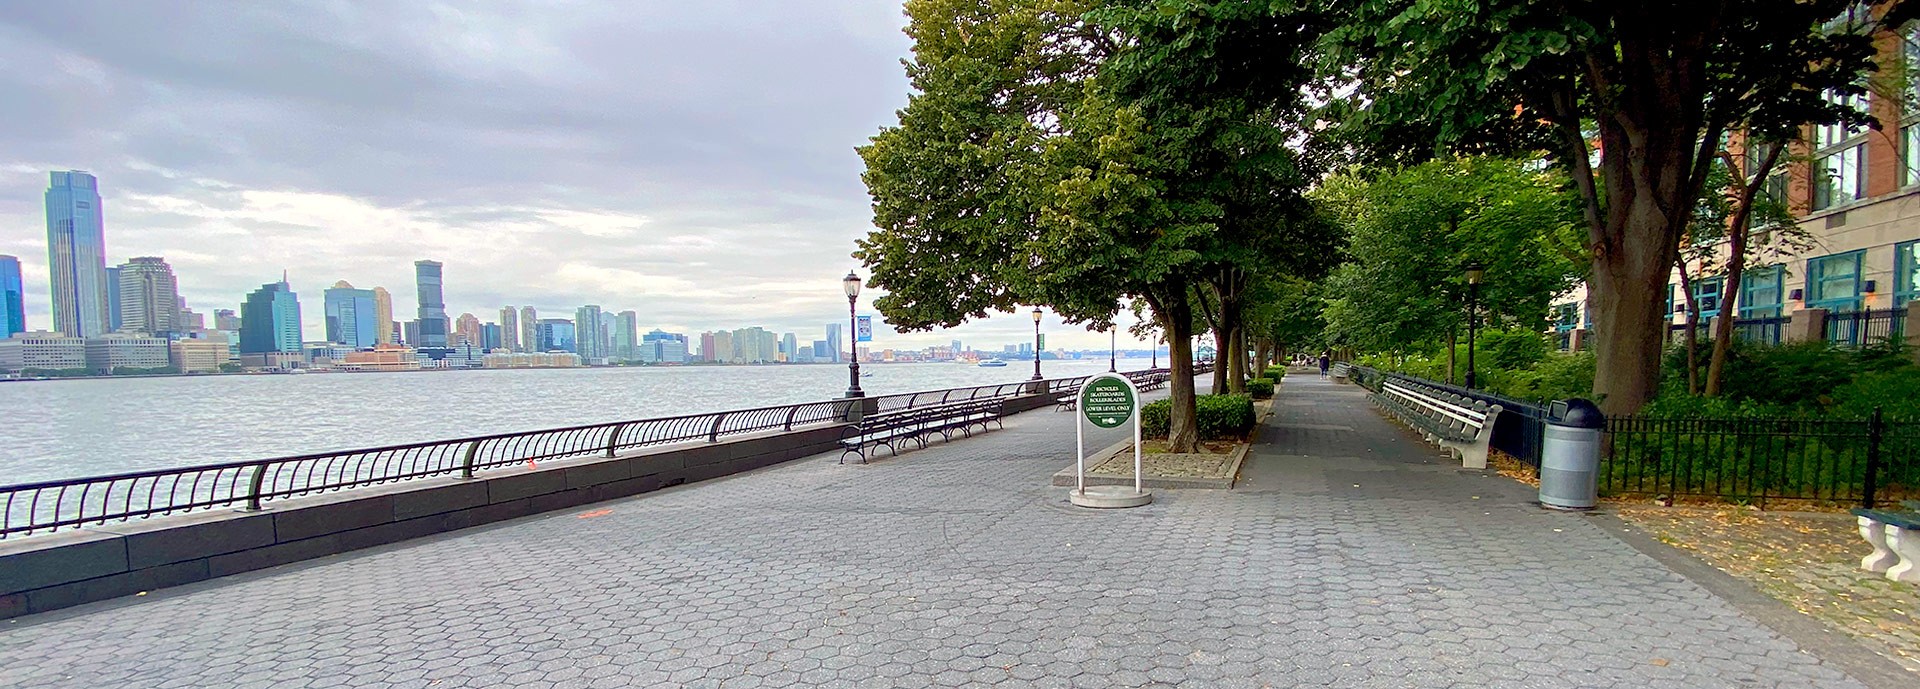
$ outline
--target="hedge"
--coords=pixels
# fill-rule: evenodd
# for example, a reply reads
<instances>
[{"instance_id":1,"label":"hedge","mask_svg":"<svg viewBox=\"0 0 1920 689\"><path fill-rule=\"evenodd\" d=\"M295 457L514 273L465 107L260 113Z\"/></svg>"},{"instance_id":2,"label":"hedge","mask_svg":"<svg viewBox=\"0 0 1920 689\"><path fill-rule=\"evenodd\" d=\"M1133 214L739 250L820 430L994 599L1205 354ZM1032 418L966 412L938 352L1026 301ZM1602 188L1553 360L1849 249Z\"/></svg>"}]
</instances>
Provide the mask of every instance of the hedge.
<instances>
[{"instance_id":1,"label":"hedge","mask_svg":"<svg viewBox=\"0 0 1920 689\"><path fill-rule=\"evenodd\" d=\"M1255 399L1268 399L1273 396L1276 382L1272 379L1263 377L1249 380L1245 383L1245 390Z\"/></svg>"},{"instance_id":2,"label":"hedge","mask_svg":"<svg viewBox=\"0 0 1920 689\"><path fill-rule=\"evenodd\" d=\"M1198 431L1200 439L1205 440L1243 438L1256 422L1250 395L1235 395L1200 395L1196 397ZM1171 400L1163 399L1144 406L1141 413L1142 436L1149 438L1166 438L1170 424Z\"/></svg>"},{"instance_id":3,"label":"hedge","mask_svg":"<svg viewBox=\"0 0 1920 689\"><path fill-rule=\"evenodd\" d=\"M1269 378L1273 380L1278 381L1282 379L1286 372L1286 367L1282 365L1269 365L1266 369L1262 377Z\"/></svg>"}]
</instances>

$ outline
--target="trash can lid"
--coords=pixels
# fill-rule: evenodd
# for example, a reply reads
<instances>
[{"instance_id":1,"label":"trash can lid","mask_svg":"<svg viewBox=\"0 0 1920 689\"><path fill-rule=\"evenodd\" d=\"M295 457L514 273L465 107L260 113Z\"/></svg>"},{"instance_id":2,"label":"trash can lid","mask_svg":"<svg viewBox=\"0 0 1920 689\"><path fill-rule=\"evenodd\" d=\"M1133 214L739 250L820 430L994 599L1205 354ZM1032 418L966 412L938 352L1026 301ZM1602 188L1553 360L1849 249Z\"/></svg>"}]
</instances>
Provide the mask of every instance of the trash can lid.
<instances>
[{"instance_id":1,"label":"trash can lid","mask_svg":"<svg viewBox=\"0 0 1920 689\"><path fill-rule=\"evenodd\" d=\"M1563 402L1566 410L1560 418L1550 421L1556 425L1572 427L1599 429L1604 428L1606 424L1606 418L1603 412L1591 401L1580 398L1571 398Z\"/></svg>"}]
</instances>

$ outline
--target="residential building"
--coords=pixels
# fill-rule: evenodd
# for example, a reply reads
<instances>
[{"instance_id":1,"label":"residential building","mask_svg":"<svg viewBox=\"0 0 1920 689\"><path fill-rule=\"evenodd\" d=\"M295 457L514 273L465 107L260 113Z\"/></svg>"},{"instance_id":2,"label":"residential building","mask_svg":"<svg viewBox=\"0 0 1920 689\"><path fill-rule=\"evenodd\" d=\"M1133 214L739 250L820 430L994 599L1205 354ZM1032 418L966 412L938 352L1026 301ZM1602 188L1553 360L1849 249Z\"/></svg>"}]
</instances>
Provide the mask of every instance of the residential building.
<instances>
[{"instance_id":1,"label":"residential building","mask_svg":"<svg viewBox=\"0 0 1920 689\"><path fill-rule=\"evenodd\" d=\"M26 331L0 341L0 371L14 372L34 370L62 371L87 368L87 351L84 339L50 331Z\"/></svg>"},{"instance_id":2,"label":"residential building","mask_svg":"<svg viewBox=\"0 0 1920 689\"><path fill-rule=\"evenodd\" d=\"M713 355L716 348L716 334L712 332L703 332L700 336L699 342L700 346L699 360L705 362L711 362L715 361Z\"/></svg>"},{"instance_id":3,"label":"residential building","mask_svg":"<svg viewBox=\"0 0 1920 689\"><path fill-rule=\"evenodd\" d=\"M511 306L504 306L499 311L499 339L493 348L500 348L512 351L522 351L521 338L521 330L517 310Z\"/></svg>"},{"instance_id":4,"label":"residential building","mask_svg":"<svg viewBox=\"0 0 1920 689\"><path fill-rule=\"evenodd\" d=\"M345 345L352 349L370 348L380 343L381 332L377 292L373 290L354 289L347 281L339 281L331 288L324 291L325 327L325 337L328 342Z\"/></svg>"},{"instance_id":5,"label":"residential building","mask_svg":"<svg viewBox=\"0 0 1920 689\"><path fill-rule=\"evenodd\" d=\"M0 340L25 331L24 289L20 263L16 256L0 255Z\"/></svg>"},{"instance_id":6,"label":"residential building","mask_svg":"<svg viewBox=\"0 0 1920 689\"><path fill-rule=\"evenodd\" d=\"M844 358L850 351L842 337L841 325L837 323L827 325L826 339L829 349L830 362L845 362Z\"/></svg>"},{"instance_id":7,"label":"residential building","mask_svg":"<svg viewBox=\"0 0 1920 689\"><path fill-rule=\"evenodd\" d=\"M588 305L577 308L574 322L576 341L576 351L589 365L603 361L607 356L602 347L602 330L601 308L596 305Z\"/></svg>"},{"instance_id":8,"label":"residential building","mask_svg":"<svg viewBox=\"0 0 1920 689\"><path fill-rule=\"evenodd\" d=\"M266 284L249 295L242 308L239 351L243 354L290 353L298 354L301 350L301 317L297 296L284 279L280 282Z\"/></svg>"},{"instance_id":9,"label":"residential building","mask_svg":"<svg viewBox=\"0 0 1920 689\"><path fill-rule=\"evenodd\" d=\"M174 364L181 373L216 373L221 371L223 366L233 362L229 340L225 333L217 331L197 333L192 337L173 340L170 345Z\"/></svg>"},{"instance_id":10,"label":"residential building","mask_svg":"<svg viewBox=\"0 0 1920 689\"><path fill-rule=\"evenodd\" d=\"M535 342L537 350L543 352L576 352L576 331L574 322L566 319L539 319L537 323Z\"/></svg>"},{"instance_id":11,"label":"residential building","mask_svg":"<svg viewBox=\"0 0 1920 689\"><path fill-rule=\"evenodd\" d=\"M482 345L481 328L481 323L477 317L470 313L463 313L456 320L451 344L455 346L462 344L478 347Z\"/></svg>"},{"instance_id":12,"label":"residential building","mask_svg":"<svg viewBox=\"0 0 1920 689\"><path fill-rule=\"evenodd\" d=\"M521 309L519 322L521 327L520 342L520 351L546 351L539 347L537 312L533 306L526 306Z\"/></svg>"},{"instance_id":13,"label":"residential building","mask_svg":"<svg viewBox=\"0 0 1920 689\"><path fill-rule=\"evenodd\" d=\"M614 341L613 332L616 325L617 315L611 312L602 311L600 315L599 340L599 350L605 359L611 360L615 358L613 347Z\"/></svg>"},{"instance_id":14,"label":"residential building","mask_svg":"<svg viewBox=\"0 0 1920 689\"><path fill-rule=\"evenodd\" d=\"M430 260L415 261L416 272L418 340L409 342L417 347L447 347L449 343L449 324L445 309L442 286L442 263Z\"/></svg>"},{"instance_id":15,"label":"residential building","mask_svg":"<svg viewBox=\"0 0 1920 689\"><path fill-rule=\"evenodd\" d=\"M240 319L234 310L226 309L215 309L214 314L215 322L214 329L224 331L231 331L236 332L240 330L241 323Z\"/></svg>"},{"instance_id":16,"label":"residential building","mask_svg":"<svg viewBox=\"0 0 1920 689\"><path fill-rule=\"evenodd\" d=\"M734 339L733 333L723 330L715 333L715 349L707 360L718 363L731 363L736 360L738 351Z\"/></svg>"},{"instance_id":17,"label":"residential building","mask_svg":"<svg viewBox=\"0 0 1920 689\"><path fill-rule=\"evenodd\" d=\"M112 331L105 260L104 231L101 201L96 179L92 174L81 171L55 171L50 173L50 184L45 193L52 313L56 331L81 339Z\"/></svg>"},{"instance_id":18,"label":"residential building","mask_svg":"<svg viewBox=\"0 0 1920 689\"><path fill-rule=\"evenodd\" d=\"M422 367L413 348L387 343L379 343L369 350L347 353L342 360L335 362L335 368L345 371L403 371L418 370Z\"/></svg>"},{"instance_id":19,"label":"residential building","mask_svg":"<svg viewBox=\"0 0 1920 689\"><path fill-rule=\"evenodd\" d=\"M391 294L383 287L377 286L371 289L374 295L374 323L376 338L376 344L394 344L396 339L396 326L393 316L393 304Z\"/></svg>"},{"instance_id":20,"label":"residential building","mask_svg":"<svg viewBox=\"0 0 1920 689\"><path fill-rule=\"evenodd\" d=\"M135 257L118 267L118 304L119 326L116 331L143 333L151 335L165 335L179 329L175 323L181 301L178 294L177 281L170 266L161 257Z\"/></svg>"},{"instance_id":21,"label":"residential building","mask_svg":"<svg viewBox=\"0 0 1920 689\"><path fill-rule=\"evenodd\" d=\"M577 354L566 352L532 352L530 353L497 353L485 355L481 361L484 368L566 368L582 366L582 360Z\"/></svg>"},{"instance_id":22,"label":"residential building","mask_svg":"<svg viewBox=\"0 0 1920 689\"><path fill-rule=\"evenodd\" d=\"M129 332L103 334L92 338L86 338L84 343L86 367L103 374L109 374L127 369L166 369L172 366L170 339Z\"/></svg>"},{"instance_id":23,"label":"residential building","mask_svg":"<svg viewBox=\"0 0 1920 689\"><path fill-rule=\"evenodd\" d=\"M613 340L613 357L626 360L638 360L642 358L640 354L641 342L638 338L637 312L630 310L619 312L615 318L612 334Z\"/></svg>"}]
</instances>

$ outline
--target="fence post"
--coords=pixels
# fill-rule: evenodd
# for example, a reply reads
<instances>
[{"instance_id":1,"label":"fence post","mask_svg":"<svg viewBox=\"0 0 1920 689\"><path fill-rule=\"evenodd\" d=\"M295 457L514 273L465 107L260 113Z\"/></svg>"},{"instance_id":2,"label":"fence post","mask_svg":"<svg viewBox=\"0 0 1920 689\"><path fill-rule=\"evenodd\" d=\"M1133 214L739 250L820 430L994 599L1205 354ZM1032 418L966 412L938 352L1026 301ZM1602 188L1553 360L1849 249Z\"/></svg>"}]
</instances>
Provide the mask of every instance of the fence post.
<instances>
[{"instance_id":1,"label":"fence post","mask_svg":"<svg viewBox=\"0 0 1920 689\"><path fill-rule=\"evenodd\" d=\"M784 430L791 431L793 424L793 420L800 406L796 405L790 408L790 409L785 422Z\"/></svg>"},{"instance_id":2,"label":"fence post","mask_svg":"<svg viewBox=\"0 0 1920 689\"><path fill-rule=\"evenodd\" d=\"M463 456L460 479L470 479L474 478L475 462L481 441L475 440L470 442L466 451Z\"/></svg>"},{"instance_id":3,"label":"fence post","mask_svg":"<svg viewBox=\"0 0 1920 689\"><path fill-rule=\"evenodd\" d=\"M605 457L610 458L615 457L620 437L628 424L623 423L614 427L610 435L608 443L605 450Z\"/></svg>"},{"instance_id":4,"label":"fence post","mask_svg":"<svg viewBox=\"0 0 1920 689\"><path fill-rule=\"evenodd\" d=\"M246 511L256 511L261 509L261 494L263 490L266 462L255 465L253 473L250 479L249 489L246 506Z\"/></svg>"},{"instance_id":5,"label":"fence post","mask_svg":"<svg viewBox=\"0 0 1920 689\"><path fill-rule=\"evenodd\" d=\"M716 414L716 415L709 434L709 443L717 442L718 435L723 421L727 415L726 411Z\"/></svg>"},{"instance_id":6,"label":"fence post","mask_svg":"<svg viewBox=\"0 0 1920 689\"><path fill-rule=\"evenodd\" d=\"M1874 507L1877 487L1877 474L1880 462L1880 451L1884 426L1881 407L1875 407L1869 419L1869 428L1866 469L1863 484L1862 508L1870 509Z\"/></svg>"}]
</instances>

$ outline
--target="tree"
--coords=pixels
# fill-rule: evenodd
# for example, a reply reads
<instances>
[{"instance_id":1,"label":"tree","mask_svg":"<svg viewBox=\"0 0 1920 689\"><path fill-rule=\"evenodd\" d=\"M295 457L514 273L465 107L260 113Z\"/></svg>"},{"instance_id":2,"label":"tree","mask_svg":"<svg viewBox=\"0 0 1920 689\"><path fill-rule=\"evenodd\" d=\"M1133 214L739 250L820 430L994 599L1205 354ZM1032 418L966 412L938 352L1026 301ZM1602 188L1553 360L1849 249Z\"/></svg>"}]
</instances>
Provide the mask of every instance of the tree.
<instances>
[{"instance_id":1,"label":"tree","mask_svg":"<svg viewBox=\"0 0 1920 689\"><path fill-rule=\"evenodd\" d=\"M1181 50L1155 51L1171 38L1206 40L1205 22L1166 25L1160 14L1137 14L1140 3L1111 3L1101 23L1086 19L1096 3L1063 0L917 0L906 5L915 55L906 63L914 93L898 124L860 148L877 227L854 254L873 270L872 282L889 293L875 301L893 326L909 330L955 325L1020 303L1047 304L1069 322L1109 327L1121 300L1141 300L1169 339L1173 406L1169 441L1175 451L1190 451L1196 440L1191 348L1193 286L1255 245L1239 229L1284 232L1293 225L1273 221L1307 206L1298 193L1309 177L1296 167L1284 135L1273 133L1287 108L1297 108L1298 88L1274 103L1229 89L1190 94L1167 86L1186 78L1203 79L1219 72ZM1216 73L1167 76L1183 66Z\"/></svg>"},{"instance_id":2,"label":"tree","mask_svg":"<svg viewBox=\"0 0 1920 689\"><path fill-rule=\"evenodd\" d=\"M1376 351L1425 349L1442 340L1450 345L1466 325L1464 263L1477 260L1487 269L1479 301L1489 315L1487 325L1538 328L1544 324L1552 297L1570 288L1582 270L1577 240L1573 239L1578 213L1574 199L1564 189L1563 179L1525 161L1485 157L1468 157L1430 162L1368 178L1355 174L1333 180L1315 192L1348 227L1347 261L1328 280L1327 338L1336 344Z\"/></svg>"},{"instance_id":3,"label":"tree","mask_svg":"<svg viewBox=\"0 0 1920 689\"><path fill-rule=\"evenodd\" d=\"M1631 413L1652 397L1657 386L1665 300L1660 293L1724 132L1762 108L1796 113L1794 121L1866 123L1865 113L1823 98L1828 93L1859 94L1861 77L1873 69L1873 43L1846 21L1833 31L1821 28L1855 10L1851 0L1763 0L1591 2L1548 0L1359 0L1328 5L1341 19L1324 52L1330 74L1331 117L1340 123L1338 146L1375 156L1430 155L1439 147L1460 151L1553 150L1579 190L1592 268L1587 282L1596 330L1596 394L1609 414Z\"/></svg>"}]
</instances>

